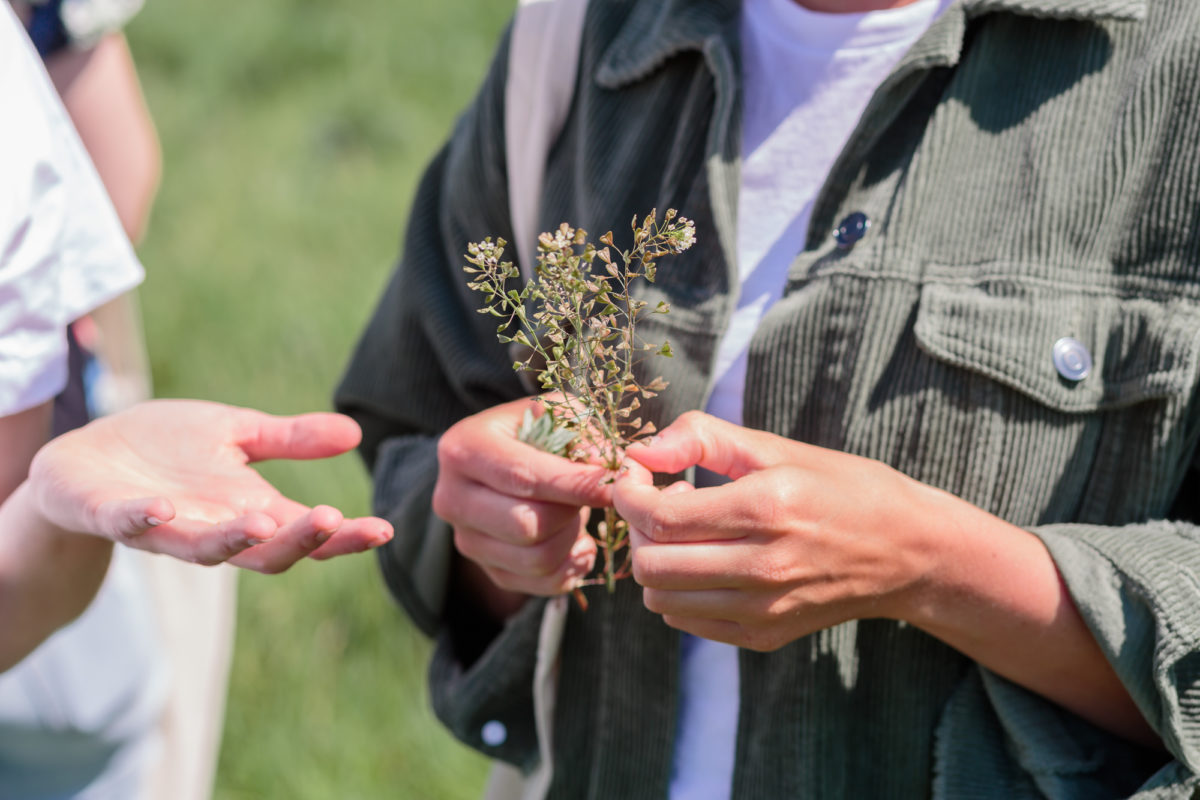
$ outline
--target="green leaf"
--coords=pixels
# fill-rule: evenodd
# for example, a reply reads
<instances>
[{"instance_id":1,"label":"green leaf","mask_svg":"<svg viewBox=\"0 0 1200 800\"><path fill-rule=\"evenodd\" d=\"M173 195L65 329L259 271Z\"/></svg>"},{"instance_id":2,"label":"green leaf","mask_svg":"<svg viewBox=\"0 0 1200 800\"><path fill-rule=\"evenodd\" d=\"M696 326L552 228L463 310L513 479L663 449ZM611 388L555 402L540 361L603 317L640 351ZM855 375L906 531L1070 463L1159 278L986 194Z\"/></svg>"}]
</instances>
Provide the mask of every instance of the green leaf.
<instances>
[{"instance_id":1,"label":"green leaf","mask_svg":"<svg viewBox=\"0 0 1200 800\"><path fill-rule=\"evenodd\" d=\"M553 413L548 410L535 419L531 410L526 408L518 434L518 439L523 442L549 453L566 457L569 453L570 447L578 437L577 432L556 425L556 419Z\"/></svg>"}]
</instances>

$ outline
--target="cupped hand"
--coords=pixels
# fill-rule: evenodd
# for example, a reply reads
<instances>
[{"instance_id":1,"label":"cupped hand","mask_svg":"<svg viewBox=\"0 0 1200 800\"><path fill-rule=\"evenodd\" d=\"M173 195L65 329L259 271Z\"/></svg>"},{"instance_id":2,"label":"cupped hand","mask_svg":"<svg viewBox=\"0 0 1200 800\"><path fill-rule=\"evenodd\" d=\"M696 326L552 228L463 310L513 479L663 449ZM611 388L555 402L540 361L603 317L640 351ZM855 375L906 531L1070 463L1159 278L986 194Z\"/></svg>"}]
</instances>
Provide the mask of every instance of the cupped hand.
<instances>
[{"instance_id":1,"label":"cupped hand","mask_svg":"<svg viewBox=\"0 0 1200 800\"><path fill-rule=\"evenodd\" d=\"M615 508L630 523L634 579L644 587L644 604L672 626L699 636L761 651L776 649L809 633L858 617L900 617L931 569L936 555L919 522L926 488L881 463L737 426L699 412L689 412L645 444L627 450L626 471L612 492ZM696 489L681 483L660 491L652 485L652 472L674 473L696 465L733 479L725 485Z\"/></svg>"},{"instance_id":2,"label":"cupped hand","mask_svg":"<svg viewBox=\"0 0 1200 800\"><path fill-rule=\"evenodd\" d=\"M588 508L608 506L611 500L610 474L600 466L574 462L518 441L516 434L525 410L541 411L536 400L528 399L503 404L459 421L442 435L438 449L439 473L433 499L434 512L453 527L457 551L480 567L495 586L515 594L550 596L570 591L590 570L596 555L596 543L586 531Z\"/></svg>"},{"instance_id":3,"label":"cupped hand","mask_svg":"<svg viewBox=\"0 0 1200 800\"><path fill-rule=\"evenodd\" d=\"M49 442L36 456L30 470L30 485L42 515L64 530L101 536L128 546L203 564L229 563L263 573L280 573L305 556L320 559L367 550L392 538L391 525L377 518L344 519L340 511L329 506L309 507L286 497L248 465L268 459L317 459L340 454L354 447L361 437L357 424L342 415L322 413L285 417L203 401L159 399L101 419Z\"/></svg>"}]
</instances>

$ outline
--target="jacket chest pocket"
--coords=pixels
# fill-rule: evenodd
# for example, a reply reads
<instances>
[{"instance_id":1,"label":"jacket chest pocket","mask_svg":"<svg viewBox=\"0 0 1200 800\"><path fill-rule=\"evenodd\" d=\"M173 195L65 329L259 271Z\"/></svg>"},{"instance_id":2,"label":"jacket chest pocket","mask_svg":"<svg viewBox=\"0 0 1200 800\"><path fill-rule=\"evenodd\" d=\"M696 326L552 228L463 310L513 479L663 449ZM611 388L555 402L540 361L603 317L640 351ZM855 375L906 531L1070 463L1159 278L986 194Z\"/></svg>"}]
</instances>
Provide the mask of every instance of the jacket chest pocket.
<instances>
[{"instance_id":1,"label":"jacket chest pocket","mask_svg":"<svg viewBox=\"0 0 1200 800\"><path fill-rule=\"evenodd\" d=\"M1165 515L1186 468L1197 434L1195 397L1200 356L1200 303L1183 299L1153 299L1081 291L1072 287L999 282L939 282L922 286L914 330L917 346L928 358L932 378L943 385L930 402L946 407L925 409L971 427L965 444L983 454L973 462L978 467L959 476L959 493L1022 525L1064 521L1128 522Z\"/></svg>"}]
</instances>

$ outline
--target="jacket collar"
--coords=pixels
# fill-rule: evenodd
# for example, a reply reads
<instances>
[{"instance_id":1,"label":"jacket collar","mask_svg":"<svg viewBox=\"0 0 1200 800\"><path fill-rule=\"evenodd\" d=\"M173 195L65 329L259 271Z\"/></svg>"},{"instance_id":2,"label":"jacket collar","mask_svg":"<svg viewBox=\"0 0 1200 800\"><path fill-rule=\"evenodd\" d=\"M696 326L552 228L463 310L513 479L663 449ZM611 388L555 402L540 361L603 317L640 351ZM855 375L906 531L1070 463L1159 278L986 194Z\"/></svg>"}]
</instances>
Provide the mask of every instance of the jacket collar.
<instances>
[{"instance_id":1,"label":"jacket collar","mask_svg":"<svg viewBox=\"0 0 1200 800\"><path fill-rule=\"evenodd\" d=\"M736 23L740 8L740 0L658 0L654 2L638 2L603 56L596 77L602 88L617 88L647 76L674 55L690 50L704 52L723 37L737 37ZM1145 17L1148 0L959 0L960 9L951 9L949 13L971 18L990 13L1005 12L1046 19L1111 20L1137 20ZM946 33L962 33L962 26L950 24L943 29Z\"/></svg>"},{"instance_id":2,"label":"jacket collar","mask_svg":"<svg viewBox=\"0 0 1200 800\"><path fill-rule=\"evenodd\" d=\"M691 50L703 52L721 39L729 37L736 41L737 30L736 25L740 9L740 0L656 0L651 2L638 2L603 56L596 77L601 87L616 88L644 78L676 54Z\"/></svg>"}]
</instances>

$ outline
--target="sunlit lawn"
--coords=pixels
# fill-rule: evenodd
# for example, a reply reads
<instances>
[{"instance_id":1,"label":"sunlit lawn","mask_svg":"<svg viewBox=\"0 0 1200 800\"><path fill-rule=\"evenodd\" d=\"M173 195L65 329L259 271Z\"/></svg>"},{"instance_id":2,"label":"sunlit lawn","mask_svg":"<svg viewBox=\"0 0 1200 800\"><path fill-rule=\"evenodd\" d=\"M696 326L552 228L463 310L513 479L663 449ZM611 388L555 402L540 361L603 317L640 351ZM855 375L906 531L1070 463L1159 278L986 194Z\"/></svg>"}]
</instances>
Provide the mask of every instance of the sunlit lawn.
<instances>
[{"instance_id":1,"label":"sunlit lawn","mask_svg":"<svg viewBox=\"0 0 1200 800\"><path fill-rule=\"evenodd\" d=\"M210 398L285 413L328 408L330 393L392 264L416 179L482 76L512 3L271 0L161 0L149 3L128 31L163 143L166 172L150 232L141 250L149 275L142 297L158 394ZM429 646L390 601L368 555L321 564L305 563L277 578L243 575L240 586L239 630L216 797L229 798L478 798L487 765L444 733L429 711L423 675ZM310 503L327 502L359 514L368 510L369 484L356 455L318 464L268 466L263 470L286 492Z\"/></svg>"}]
</instances>

